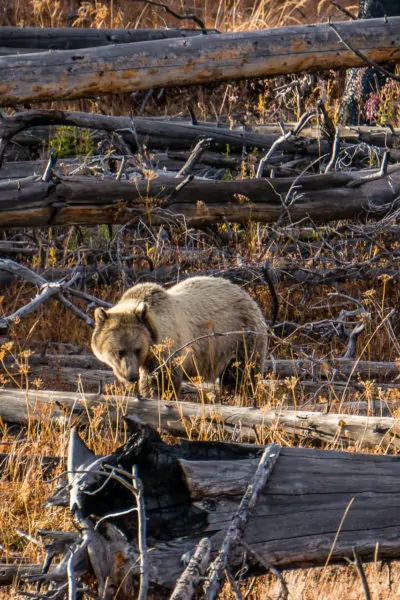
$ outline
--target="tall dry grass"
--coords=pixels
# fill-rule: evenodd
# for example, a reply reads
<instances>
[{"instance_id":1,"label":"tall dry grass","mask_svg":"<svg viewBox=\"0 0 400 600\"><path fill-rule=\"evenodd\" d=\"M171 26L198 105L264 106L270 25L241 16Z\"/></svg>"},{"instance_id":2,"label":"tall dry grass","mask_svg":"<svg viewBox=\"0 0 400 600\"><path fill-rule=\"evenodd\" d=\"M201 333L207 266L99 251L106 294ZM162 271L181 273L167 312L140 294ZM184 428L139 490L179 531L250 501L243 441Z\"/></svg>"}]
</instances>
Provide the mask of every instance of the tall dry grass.
<instances>
[{"instance_id":1,"label":"tall dry grass","mask_svg":"<svg viewBox=\"0 0 400 600\"><path fill-rule=\"evenodd\" d=\"M0 8L0 25L52 27L70 26L77 27L112 28L131 28L190 27L195 26L191 20L182 21L175 18L159 7L153 6L142 1L116 0L107 1L89 0L85 1L71 0L4 0ZM180 15L194 14L201 19L208 28L216 28L222 31L236 31L316 22L326 20L330 16L340 20L344 16L327 0L257 0L253 3L249 0L219 0L215 3L208 0L197 0L187 3L182 0L174 0L164 3ZM353 0L343 0L342 6L357 14L358 4Z\"/></svg>"}]
</instances>

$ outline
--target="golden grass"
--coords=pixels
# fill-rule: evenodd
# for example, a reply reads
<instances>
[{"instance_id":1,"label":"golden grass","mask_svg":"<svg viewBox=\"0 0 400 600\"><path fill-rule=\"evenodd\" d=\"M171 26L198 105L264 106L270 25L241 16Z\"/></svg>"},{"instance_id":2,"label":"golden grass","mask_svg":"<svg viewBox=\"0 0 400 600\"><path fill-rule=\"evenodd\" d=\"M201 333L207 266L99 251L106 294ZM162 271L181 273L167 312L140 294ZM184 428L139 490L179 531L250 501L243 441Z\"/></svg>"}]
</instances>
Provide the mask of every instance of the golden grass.
<instances>
[{"instance_id":1,"label":"golden grass","mask_svg":"<svg viewBox=\"0 0 400 600\"><path fill-rule=\"evenodd\" d=\"M4 0L0 12L0 25L9 25L51 27L69 26L78 27L111 28L146 28L175 27L196 27L191 19L181 21L166 13L163 9L140 2L130 2L126 0L115 0L111 2L92 0L82 2L65 0ZM194 14L203 20L206 26L224 31L234 31L308 23L326 20L330 16L339 19L344 18L331 4L328 0L257 0L253 2L246 0L221 0L214 2L207 0L194 0L188 5L181 0L173 0L165 4L179 14ZM342 5L356 15L358 4L353 0L343 0Z\"/></svg>"}]
</instances>

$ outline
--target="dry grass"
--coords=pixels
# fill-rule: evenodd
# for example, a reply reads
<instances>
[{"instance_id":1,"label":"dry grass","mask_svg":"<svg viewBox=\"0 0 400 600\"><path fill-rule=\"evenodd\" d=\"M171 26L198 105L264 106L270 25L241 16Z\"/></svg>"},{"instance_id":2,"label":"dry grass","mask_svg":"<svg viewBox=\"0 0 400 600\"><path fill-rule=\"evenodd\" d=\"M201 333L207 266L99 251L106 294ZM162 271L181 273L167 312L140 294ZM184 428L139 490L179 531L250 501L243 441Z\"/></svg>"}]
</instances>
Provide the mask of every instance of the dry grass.
<instances>
[{"instance_id":1,"label":"dry grass","mask_svg":"<svg viewBox=\"0 0 400 600\"><path fill-rule=\"evenodd\" d=\"M130 2L126 0L115 0L111 2L92 0L82 2L67 0L22 0L16 1L4 0L0 9L0 24L6 25L53 27L69 26L103 28L150 28L173 27L193 27L193 21L189 19L182 21L176 19L159 8L140 2ZM340 19L341 15L328 0L258 0L254 3L247 0L221 0L214 2L207 0L195 0L188 4L180 0L174 0L165 4L179 14L193 14L202 19L206 26L224 31L232 31L291 25L321 21L325 20L330 16ZM354 0L345 0L341 4L356 15L359 6Z\"/></svg>"}]
</instances>

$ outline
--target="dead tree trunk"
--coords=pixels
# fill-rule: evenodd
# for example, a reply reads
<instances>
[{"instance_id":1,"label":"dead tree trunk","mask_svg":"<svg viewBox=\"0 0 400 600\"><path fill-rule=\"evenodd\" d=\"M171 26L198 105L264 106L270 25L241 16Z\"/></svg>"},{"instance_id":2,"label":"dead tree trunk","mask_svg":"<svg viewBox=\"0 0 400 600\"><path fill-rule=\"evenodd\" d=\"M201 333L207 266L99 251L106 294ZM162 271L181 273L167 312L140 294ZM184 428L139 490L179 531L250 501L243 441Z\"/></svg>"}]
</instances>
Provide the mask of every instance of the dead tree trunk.
<instances>
[{"instance_id":1,"label":"dead tree trunk","mask_svg":"<svg viewBox=\"0 0 400 600\"><path fill-rule=\"evenodd\" d=\"M0 54L10 54L40 52L48 50L71 50L104 46L108 46L112 44L123 44L174 38L184 38L203 34L201 29L110 29L100 29L69 27L56 28L22 27L5 26L0 28ZM215 33L215 30L206 30L206 34Z\"/></svg>"},{"instance_id":2,"label":"dead tree trunk","mask_svg":"<svg viewBox=\"0 0 400 600\"><path fill-rule=\"evenodd\" d=\"M98 596L109 600L117 588L122 599L135 598L134 583L139 576L139 556L145 568L148 581L172 589L183 569L181 558L184 553L192 553L201 538L208 537L212 559L223 546L231 548L225 557L228 569L243 565L245 551L241 541L245 542L247 575L264 570L250 551L256 551L265 563L284 568L315 565L342 561L355 550L365 560L375 560L378 547L380 559L400 556L399 528L400 464L396 457L320 451L307 449L270 447L270 455L276 459L265 466L270 470L268 481L258 496L255 506L244 515L238 512L242 498L259 471L260 456L265 456L264 447L234 444L187 442L171 446L164 444L153 431L135 421L130 423L132 434L125 446L105 459L93 456L73 430L71 437L68 465L71 509L81 530L79 538L65 544L65 555L60 564L49 573L37 577L45 582L54 581L52 590L67 581L67 566L70 579L76 582L91 570L98 582ZM139 553L137 539L140 520L145 518L150 550L143 545ZM139 526L134 497L140 480L145 510L139 513ZM232 523L241 523L242 530L232 531ZM227 544L228 530L232 540ZM130 475L135 468L135 479Z\"/></svg>"},{"instance_id":3,"label":"dead tree trunk","mask_svg":"<svg viewBox=\"0 0 400 600\"><path fill-rule=\"evenodd\" d=\"M30 110L23 112L18 112L10 116L0 115L0 138L9 139L15 136L18 144L32 144L33 137L22 136L21 132L31 128L42 128L52 125L67 125L109 131L117 131L133 150L137 148L137 141L131 129L133 124L139 143L145 143L148 149L163 149L189 150L201 136L212 138L211 148L225 152L228 144L231 152L238 152L238 160L242 160L242 146L261 149L269 149L282 134L278 126L274 125L253 126L250 131L239 128L232 129L210 122L199 122L195 124L182 120L173 120L138 117L115 116L63 110ZM400 156L397 146L400 130L381 127L341 128L340 135L343 146L363 143L390 149L391 159L398 160ZM283 141L279 146L279 150L289 156L300 153L307 156L317 156L329 152L330 147L327 141L321 137L321 128L311 127L302 130L299 134ZM44 139L38 139L37 144L41 146ZM295 128L295 124L287 124L287 127ZM234 162L235 158L223 160Z\"/></svg>"},{"instance_id":4,"label":"dead tree trunk","mask_svg":"<svg viewBox=\"0 0 400 600\"><path fill-rule=\"evenodd\" d=\"M226 437L248 442L257 442L270 439L274 431L279 431L292 438L298 439L308 443L329 444L339 448L350 446L360 448L380 448L386 451L400 449L400 425L397 418L356 416L345 414L324 414L310 411L270 410L236 407L225 405L210 405L188 402L172 402L148 399L140 401L131 397L109 397L96 394L86 394L81 398L77 393L48 391L27 392L16 390L0 390L0 416L5 422L18 423L25 423L32 419L42 419L44 414L53 418L64 420L72 412L84 424L88 419L88 410L107 403L107 419L114 423L125 415L135 415L154 428L161 428L175 435L196 437L213 428ZM49 405L53 409L50 416Z\"/></svg>"},{"instance_id":5,"label":"dead tree trunk","mask_svg":"<svg viewBox=\"0 0 400 600\"><path fill-rule=\"evenodd\" d=\"M91 49L55 51L51 53L12 56L0 58L0 104L4 105L60 99L72 99L102 94L126 92L160 87L189 85L193 84L256 77L265 77L308 70L337 68L363 65L365 61L348 49L330 24L319 24L210 36L195 36L191 38L117 45ZM400 45L400 19L395 17L389 20L381 19L341 22L335 25L341 36L367 57L379 63L398 60L396 50Z\"/></svg>"},{"instance_id":6,"label":"dead tree trunk","mask_svg":"<svg viewBox=\"0 0 400 600\"><path fill-rule=\"evenodd\" d=\"M39 178L28 178L0 183L0 227L42 227L65 224L92 224L133 222L140 217L153 225L180 221L184 217L185 222L191 226L202 227L226 220L241 223L250 221L273 222L288 215L295 221L309 217L316 222L370 215L378 208L390 210L400 191L400 170L394 167L390 172L390 182L386 176L378 177L377 171L365 172L331 173L304 177L296 180L296 198L293 178L265 179L252 179L240 181L186 180L161 176L150 180L138 179L129 183L106 179L99 182L92 178L58 178L54 181L43 181Z\"/></svg>"}]
</instances>

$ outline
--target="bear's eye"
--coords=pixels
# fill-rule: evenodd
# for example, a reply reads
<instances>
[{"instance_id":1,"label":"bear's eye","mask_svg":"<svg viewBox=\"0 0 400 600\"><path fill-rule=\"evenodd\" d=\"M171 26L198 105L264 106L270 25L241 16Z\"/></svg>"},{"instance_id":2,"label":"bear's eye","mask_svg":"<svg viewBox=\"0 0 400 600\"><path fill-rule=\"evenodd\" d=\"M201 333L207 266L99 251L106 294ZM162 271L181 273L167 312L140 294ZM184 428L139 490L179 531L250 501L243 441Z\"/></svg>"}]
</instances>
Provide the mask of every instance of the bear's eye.
<instances>
[{"instance_id":1,"label":"bear's eye","mask_svg":"<svg viewBox=\"0 0 400 600\"><path fill-rule=\"evenodd\" d=\"M124 358L127 354L126 350L119 350L117 354L118 358L119 360L120 358L120 360Z\"/></svg>"}]
</instances>

